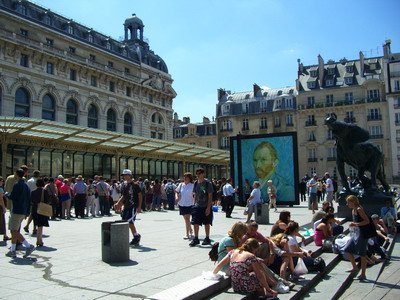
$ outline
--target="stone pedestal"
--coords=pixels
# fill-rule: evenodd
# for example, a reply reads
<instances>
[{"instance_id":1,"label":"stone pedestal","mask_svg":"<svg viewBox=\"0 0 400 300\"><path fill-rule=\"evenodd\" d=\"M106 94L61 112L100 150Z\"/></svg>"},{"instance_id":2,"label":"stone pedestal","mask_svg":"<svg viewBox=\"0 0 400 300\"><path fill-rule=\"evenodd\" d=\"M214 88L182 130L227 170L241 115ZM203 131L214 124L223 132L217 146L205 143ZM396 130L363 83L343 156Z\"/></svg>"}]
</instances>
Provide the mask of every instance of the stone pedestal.
<instances>
[{"instance_id":1,"label":"stone pedestal","mask_svg":"<svg viewBox=\"0 0 400 300\"><path fill-rule=\"evenodd\" d=\"M269 204L262 204L260 205L256 205L255 212L255 221L259 224L269 224Z\"/></svg>"},{"instance_id":2,"label":"stone pedestal","mask_svg":"<svg viewBox=\"0 0 400 300\"><path fill-rule=\"evenodd\" d=\"M107 263L125 262L130 260L129 253L129 225L127 222L115 221L109 222L103 222L101 227L102 241L102 260Z\"/></svg>"},{"instance_id":3,"label":"stone pedestal","mask_svg":"<svg viewBox=\"0 0 400 300\"><path fill-rule=\"evenodd\" d=\"M360 196L353 192L344 192L342 191L338 193L338 209L337 213L338 217L342 218L346 218L348 220L352 220L352 210L346 206L346 200L347 196L351 195L355 195L359 198L360 204L363 208L369 217L373 214L377 214L380 215L381 208L385 206L386 199L387 200L393 201L393 197L382 192L376 191L368 191Z\"/></svg>"}]
</instances>

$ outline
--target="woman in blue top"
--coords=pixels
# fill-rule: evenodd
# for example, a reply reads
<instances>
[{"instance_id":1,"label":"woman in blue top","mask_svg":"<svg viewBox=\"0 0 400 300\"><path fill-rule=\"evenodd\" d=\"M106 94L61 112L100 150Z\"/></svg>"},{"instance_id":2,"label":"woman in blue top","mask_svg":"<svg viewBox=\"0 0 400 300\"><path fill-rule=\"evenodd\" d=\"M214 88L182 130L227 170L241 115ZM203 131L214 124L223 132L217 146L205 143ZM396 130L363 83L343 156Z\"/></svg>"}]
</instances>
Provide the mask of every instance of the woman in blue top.
<instances>
[{"instance_id":1,"label":"woman in blue top","mask_svg":"<svg viewBox=\"0 0 400 300\"><path fill-rule=\"evenodd\" d=\"M248 204L247 205L247 210L248 210L246 223L249 223L253 214L254 211L257 204L261 204L262 203L260 187L260 183L258 181L254 181L253 185L253 189L250 194L249 198L247 200Z\"/></svg>"},{"instance_id":2,"label":"woman in blue top","mask_svg":"<svg viewBox=\"0 0 400 300\"><path fill-rule=\"evenodd\" d=\"M245 223L241 222L236 222L238 223L233 224L232 228L228 231L228 236L224 237L219 243L218 250L218 262L222 260L228 253L230 251L237 248L241 245L241 240L243 236L247 233L247 226ZM229 266L225 265L222 269L223 272L227 272Z\"/></svg>"}]
</instances>

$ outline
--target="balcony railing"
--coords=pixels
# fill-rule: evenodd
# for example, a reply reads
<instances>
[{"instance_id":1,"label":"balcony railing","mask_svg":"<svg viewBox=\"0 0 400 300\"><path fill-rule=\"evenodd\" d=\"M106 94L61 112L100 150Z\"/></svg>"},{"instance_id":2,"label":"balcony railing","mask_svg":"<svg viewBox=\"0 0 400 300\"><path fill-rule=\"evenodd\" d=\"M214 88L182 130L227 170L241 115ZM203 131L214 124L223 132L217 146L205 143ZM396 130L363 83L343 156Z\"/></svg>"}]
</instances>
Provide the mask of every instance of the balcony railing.
<instances>
[{"instance_id":1,"label":"balcony railing","mask_svg":"<svg viewBox=\"0 0 400 300\"><path fill-rule=\"evenodd\" d=\"M382 139L383 138L383 134L377 134L373 135L370 135L370 139Z\"/></svg>"},{"instance_id":2,"label":"balcony railing","mask_svg":"<svg viewBox=\"0 0 400 300\"><path fill-rule=\"evenodd\" d=\"M316 140L315 136L314 138L308 138L307 142L308 141L311 142L315 142Z\"/></svg>"},{"instance_id":3,"label":"balcony railing","mask_svg":"<svg viewBox=\"0 0 400 300\"><path fill-rule=\"evenodd\" d=\"M327 157L327 161L336 161L337 158L335 157Z\"/></svg>"},{"instance_id":4,"label":"balcony railing","mask_svg":"<svg viewBox=\"0 0 400 300\"><path fill-rule=\"evenodd\" d=\"M259 129L262 130L266 130L269 128L266 126L259 126Z\"/></svg>"},{"instance_id":5,"label":"balcony railing","mask_svg":"<svg viewBox=\"0 0 400 300\"><path fill-rule=\"evenodd\" d=\"M292 123L286 123L286 126L288 127L292 127L295 125Z\"/></svg>"},{"instance_id":6,"label":"balcony railing","mask_svg":"<svg viewBox=\"0 0 400 300\"><path fill-rule=\"evenodd\" d=\"M233 128L222 128L221 127L220 132L232 132L233 130Z\"/></svg>"},{"instance_id":7,"label":"balcony railing","mask_svg":"<svg viewBox=\"0 0 400 300\"><path fill-rule=\"evenodd\" d=\"M344 122L349 123L355 123L356 121L355 117L345 117L344 120Z\"/></svg>"},{"instance_id":8,"label":"balcony railing","mask_svg":"<svg viewBox=\"0 0 400 300\"><path fill-rule=\"evenodd\" d=\"M382 115L380 114L378 115L368 115L367 117L367 121L377 121L382 120Z\"/></svg>"},{"instance_id":9,"label":"balcony railing","mask_svg":"<svg viewBox=\"0 0 400 300\"><path fill-rule=\"evenodd\" d=\"M315 120L311 121L307 121L305 122L305 126L316 126L317 124Z\"/></svg>"},{"instance_id":10,"label":"balcony railing","mask_svg":"<svg viewBox=\"0 0 400 300\"><path fill-rule=\"evenodd\" d=\"M244 132L249 131L249 127L243 127L241 128L242 132Z\"/></svg>"},{"instance_id":11,"label":"balcony railing","mask_svg":"<svg viewBox=\"0 0 400 300\"><path fill-rule=\"evenodd\" d=\"M308 158L308 162L317 162L317 158Z\"/></svg>"},{"instance_id":12,"label":"balcony railing","mask_svg":"<svg viewBox=\"0 0 400 300\"><path fill-rule=\"evenodd\" d=\"M274 124L274 127L277 128L281 127L281 126L280 122L279 124Z\"/></svg>"},{"instance_id":13,"label":"balcony railing","mask_svg":"<svg viewBox=\"0 0 400 300\"><path fill-rule=\"evenodd\" d=\"M368 99L367 97L367 102L370 103L381 102L381 98L379 97L369 97Z\"/></svg>"}]
</instances>

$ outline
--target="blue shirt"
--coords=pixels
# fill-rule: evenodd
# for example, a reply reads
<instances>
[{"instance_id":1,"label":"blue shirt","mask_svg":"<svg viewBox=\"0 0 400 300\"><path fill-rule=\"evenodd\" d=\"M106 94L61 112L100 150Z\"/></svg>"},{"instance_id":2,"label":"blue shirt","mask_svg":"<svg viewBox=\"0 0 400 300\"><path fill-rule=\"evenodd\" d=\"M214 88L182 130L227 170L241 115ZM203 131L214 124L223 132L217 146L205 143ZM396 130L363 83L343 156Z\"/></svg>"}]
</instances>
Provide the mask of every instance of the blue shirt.
<instances>
[{"instance_id":1,"label":"blue shirt","mask_svg":"<svg viewBox=\"0 0 400 300\"><path fill-rule=\"evenodd\" d=\"M317 181L313 178L308 182L308 185L312 185L314 186L309 186L309 192L312 193L317 193L317 184L316 186Z\"/></svg>"},{"instance_id":2,"label":"blue shirt","mask_svg":"<svg viewBox=\"0 0 400 300\"><path fill-rule=\"evenodd\" d=\"M87 189L87 185L81 180L79 180L79 182L78 180L74 186L74 192L77 194L86 194Z\"/></svg>"},{"instance_id":3,"label":"blue shirt","mask_svg":"<svg viewBox=\"0 0 400 300\"><path fill-rule=\"evenodd\" d=\"M17 183L14 184L12 191L9 197L12 201L12 213L14 214L18 214L28 216L30 213L31 194L30 190L28 186L23 179L19 179Z\"/></svg>"}]
</instances>

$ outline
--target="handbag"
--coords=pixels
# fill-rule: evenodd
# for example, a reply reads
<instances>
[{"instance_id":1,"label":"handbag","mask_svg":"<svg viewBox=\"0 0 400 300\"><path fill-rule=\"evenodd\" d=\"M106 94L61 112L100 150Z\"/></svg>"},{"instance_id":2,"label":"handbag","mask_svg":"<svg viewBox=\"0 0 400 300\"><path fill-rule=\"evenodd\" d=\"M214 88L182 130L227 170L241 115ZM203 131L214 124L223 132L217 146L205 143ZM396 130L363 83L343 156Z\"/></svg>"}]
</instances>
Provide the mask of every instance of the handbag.
<instances>
[{"instance_id":1,"label":"handbag","mask_svg":"<svg viewBox=\"0 0 400 300\"><path fill-rule=\"evenodd\" d=\"M377 236L377 234L375 226L371 218L369 216L369 224L361 226L359 226L361 235L364 239L368 239Z\"/></svg>"},{"instance_id":2,"label":"handbag","mask_svg":"<svg viewBox=\"0 0 400 300\"><path fill-rule=\"evenodd\" d=\"M294 270L294 273L297 275L303 275L308 273L308 270L302 258L300 256L297 263L297 264Z\"/></svg>"},{"instance_id":3,"label":"handbag","mask_svg":"<svg viewBox=\"0 0 400 300\"><path fill-rule=\"evenodd\" d=\"M49 217L52 217L53 213L53 209L51 205L44 202L44 188L42 191L41 200L38 204L37 210L37 214Z\"/></svg>"},{"instance_id":4,"label":"handbag","mask_svg":"<svg viewBox=\"0 0 400 300\"><path fill-rule=\"evenodd\" d=\"M335 240L335 238L333 237L328 237L323 241L322 250L323 252L328 253L333 253L333 247Z\"/></svg>"}]
</instances>

